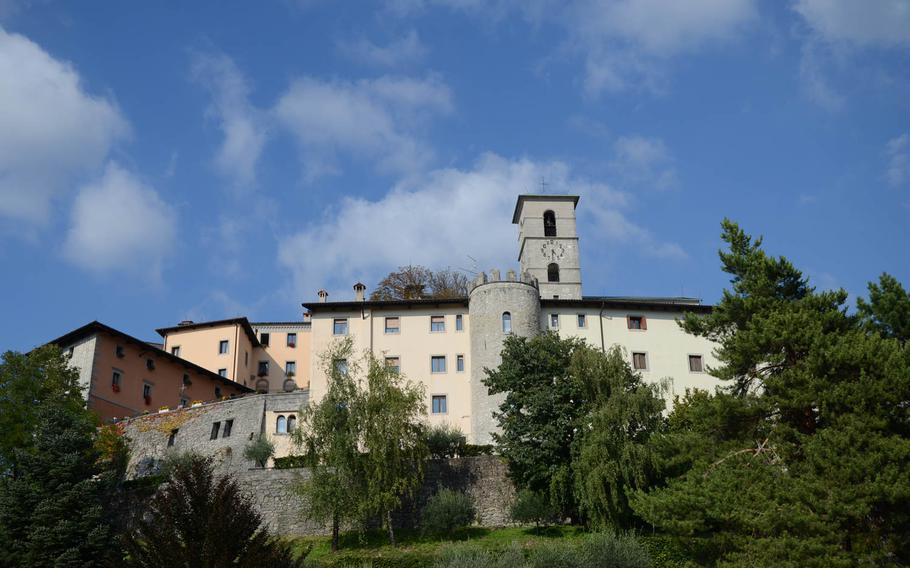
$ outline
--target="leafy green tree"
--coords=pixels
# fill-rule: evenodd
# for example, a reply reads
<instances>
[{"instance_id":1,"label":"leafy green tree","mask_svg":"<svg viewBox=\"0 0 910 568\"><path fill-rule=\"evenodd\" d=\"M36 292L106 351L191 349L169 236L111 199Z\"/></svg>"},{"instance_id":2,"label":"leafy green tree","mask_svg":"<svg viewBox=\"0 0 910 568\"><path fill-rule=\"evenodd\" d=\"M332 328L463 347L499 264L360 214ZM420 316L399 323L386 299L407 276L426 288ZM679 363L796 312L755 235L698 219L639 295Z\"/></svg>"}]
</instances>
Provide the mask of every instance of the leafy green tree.
<instances>
[{"instance_id":1,"label":"leafy green tree","mask_svg":"<svg viewBox=\"0 0 910 568\"><path fill-rule=\"evenodd\" d=\"M869 301L859 298L857 302L858 312L868 327L879 332L886 337L896 338L905 344L910 338L910 295L894 277L884 272L880 277L878 285L870 282L868 286L869 294Z\"/></svg>"},{"instance_id":2,"label":"leafy green tree","mask_svg":"<svg viewBox=\"0 0 910 568\"><path fill-rule=\"evenodd\" d=\"M95 428L90 415L67 400L65 404L42 403L32 417L36 425L33 437L25 447L14 450L7 474L0 478L0 566L103 566L118 550L104 510L106 479L99 464L99 454L95 447Z\"/></svg>"},{"instance_id":3,"label":"leafy green tree","mask_svg":"<svg viewBox=\"0 0 910 568\"><path fill-rule=\"evenodd\" d=\"M575 499L584 518L597 528L626 528L640 524L628 503L628 496L633 490L647 488L660 478L659 466L648 440L663 425L662 413L665 407L660 386L645 383L640 374L632 369L618 345L606 353L589 346L579 346L573 352L570 373L579 379L585 390L584 399L592 401L593 410L581 420L580 430L575 439L572 463Z\"/></svg>"},{"instance_id":4,"label":"leafy green tree","mask_svg":"<svg viewBox=\"0 0 910 568\"><path fill-rule=\"evenodd\" d=\"M40 423L39 414L44 406L59 405L76 410L84 409L83 394L78 382L78 372L68 365L68 360L56 346L49 345L38 348L27 354L6 351L0 364L0 473L6 471L14 460L16 450L31 447L33 435Z\"/></svg>"},{"instance_id":5,"label":"leafy green tree","mask_svg":"<svg viewBox=\"0 0 910 568\"><path fill-rule=\"evenodd\" d=\"M195 456L176 463L167 484L155 495L147 509L138 513L134 522L137 528L124 538L128 555L125 565L147 568L169 567L204 568L251 567L265 566L286 567L302 565L302 558L294 559L289 544L274 538L262 524L262 520L249 499L243 495L235 481L228 476L216 477L211 459Z\"/></svg>"},{"instance_id":6,"label":"leafy green tree","mask_svg":"<svg viewBox=\"0 0 910 568\"><path fill-rule=\"evenodd\" d=\"M459 457L463 455L467 442L466 436L460 429L453 425L445 424L430 427L427 433L426 443L430 457L433 459L445 459Z\"/></svg>"},{"instance_id":7,"label":"leafy green tree","mask_svg":"<svg viewBox=\"0 0 910 568\"><path fill-rule=\"evenodd\" d=\"M301 408L299 427L293 431L294 441L303 451L304 461L311 471L311 476L297 487L307 504L307 514L311 519L332 523L332 551L338 551L340 527L343 522L363 520L362 506L366 491L364 465L359 446L361 438L361 426L357 412L361 396L354 377L359 368L351 362L345 367L336 363L341 360L348 361L352 358L352 342L349 338L331 347L322 357L322 365L329 379L327 394L317 403Z\"/></svg>"},{"instance_id":8,"label":"leafy green tree","mask_svg":"<svg viewBox=\"0 0 910 568\"><path fill-rule=\"evenodd\" d=\"M426 428L423 422L426 415L424 390L421 386L408 382L405 377L369 353L366 358L366 382L357 414L362 430L361 446L365 453L363 464L365 473L367 498L365 504L367 510L380 515L386 526L391 544L395 546L395 539L392 512L400 506L404 497L411 497L423 481L425 461L428 455L426 443Z\"/></svg>"},{"instance_id":9,"label":"leafy green tree","mask_svg":"<svg viewBox=\"0 0 910 568\"><path fill-rule=\"evenodd\" d=\"M573 352L583 344L580 340L564 339L553 333L545 333L529 338L511 335L506 338L503 347L501 365L496 369L488 371L484 382L492 396L503 392L505 396L496 417L503 432L494 435L500 454L508 460L511 476L518 486L546 494L568 514L573 513L571 462L572 445L581 419L590 411L582 382L569 372Z\"/></svg>"},{"instance_id":10,"label":"leafy green tree","mask_svg":"<svg viewBox=\"0 0 910 568\"><path fill-rule=\"evenodd\" d=\"M421 513L420 523L422 530L426 533L437 537L451 534L455 530L469 526L476 519L476 509L470 496L465 493L446 488L440 488L437 493L429 498Z\"/></svg>"},{"instance_id":11,"label":"leafy green tree","mask_svg":"<svg viewBox=\"0 0 910 568\"><path fill-rule=\"evenodd\" d=\"M726 392L713 396L690 397L671 414L667 434L652 440L664 463L678 472L664 487L636 494L630 505L650 523L676 535L700 541L707 559L724 565L839 566L898 564L910 561L910 428L910 355L900 341L870 330L846 311L844 290L817 292L788 260L769 256L733 222L725 221L723 236L730 249L721 253L722 266L731 276L731 285L710 315L688 315L681 324L686 331L718 341L719 366L710 372L727 383Z\"/></svg>"},{"instance_id":12,"label":"leafy green tree","mask_svg":"<svg viewBox=\"0 0 910 568\"><path fill-rule=\"evenodd\" d=\"M549 495L528 489L523 489L518 492L515 500L510 509L510 515L513 520L518 523L527 524L533 523L537 529L556 521L559 516L559 511L552 505Z\"/></svg>"},{"instance_id":13,"label":"leafy green tree","mask_svg":"<svg viewBox=\"0 0 910 568\"><path fill-rule=\"evenodd\" d=\"M252 461L259 467L264 468L270 458L272 458L275 452L275 446L273 442L264 435L261 435L248 443L244 448L243 454L245 459Z\"/></svg>"}]
</instances>

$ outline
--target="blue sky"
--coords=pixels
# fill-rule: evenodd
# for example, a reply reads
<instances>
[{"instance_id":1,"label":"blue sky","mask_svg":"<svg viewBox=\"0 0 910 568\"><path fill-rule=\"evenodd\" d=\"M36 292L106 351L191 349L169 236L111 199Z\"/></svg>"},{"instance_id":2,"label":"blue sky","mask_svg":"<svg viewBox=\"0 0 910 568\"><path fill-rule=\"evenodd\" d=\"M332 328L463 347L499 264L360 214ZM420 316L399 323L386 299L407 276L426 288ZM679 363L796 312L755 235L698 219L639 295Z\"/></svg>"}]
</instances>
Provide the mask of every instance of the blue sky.
<instances>
[{"instance_id":1,"label":"blue sky","mask_svg":"<svg viewBox=\"0 0 910 568\"><path fill-rule=\"evenodd\" d=\"M0 0L0 306L7 322L0 334L0 349L25 350L94 319L151 340L156 326L242 314L258 320L294 320L324 286L335 300L349 298L358 279L372 288L383 274L404 263L483 270L516 266L517 230L509 223L516 194L540 191L578 194L584 288L587 295L691 295L713 303L727 283L718 263L719 221L728 216L764 239L769 252L789 256L820 288L843 287L855 297L883 270L910 284L910 1L790 0L779 2L744 0L390 0L383 2L78 3Z\"/></svg>"}]
</instances>

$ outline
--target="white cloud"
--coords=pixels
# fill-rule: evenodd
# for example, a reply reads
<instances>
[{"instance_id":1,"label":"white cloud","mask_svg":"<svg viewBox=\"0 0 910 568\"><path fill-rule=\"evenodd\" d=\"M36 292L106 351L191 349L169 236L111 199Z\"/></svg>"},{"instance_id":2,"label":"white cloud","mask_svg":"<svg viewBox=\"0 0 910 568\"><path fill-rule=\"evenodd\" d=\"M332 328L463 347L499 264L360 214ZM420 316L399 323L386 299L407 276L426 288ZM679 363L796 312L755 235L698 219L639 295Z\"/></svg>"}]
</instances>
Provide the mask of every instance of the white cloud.
<instances>
[{"instance_id":1,"label":"white cloud","mask_svg":"<svg viewBox=\"0 0 910 568\"><path fill-rule=\"evenodd\" d=\"M6 32L0 26L0 215L31 223L44 223L47 219L51 200L68 190L79 176L94 171L104 163L114 143L128 134L129 127L114 103L105 98L93 96L84 90L80 76L70 64L53 58L39 46L23 36Z\"/></svg>"},{"instance_id":2,"label":"white cloud","mask_svg":"<svg viewBox=\"0 0 910 568\"><path fill-rule=\"evenodd\" d=\"M420 39L416 31L411 30L404 36L391 42L387 45L383 46L378 45L363 37L353 40L341 41L337 44L339 51L350 58L368 65L380 67L394 67L414 63L423 59L427 53L427 49Z\"/></svg>"},{"instance_id":3,"label":"white cloud","mask_svg":"<svg viewBox=\"0 0 910 568\"><path fill-rule=\"evenodd\" d=\"M628 136L618 138L613 145L614 157L610 164L611 169L620 176L621 180L630 185L643 185L654 189L663 190L675 188L678 184L676 171L673 165L674 160L663 141L658 138L648 138L640 136Z\"/></svg>"},{"instance_id":4,"label":"white cloud","mask_svg":"<svg viewBox=\"0 0 910 568\"><path fill-rule=\"evenodd\" d=\"M832 112L842 110L846 104L846 99L831 83L826 72L829 66L826 56L829 52L812 39L807 39L803 46L800 59L800 66L799 70L802 89L809 100L826 110Z\"/></svg>"},{"instance_id":5,"label":"white cloud","mask_svg":"<svg viewBox=\"0 0 910 568\"><path fill-rule=\"evenodd\" d=\"M310 179L337 171L339 155L344 154L372 160L379 171L385 173L411 173L427 165L433 158L432 150L418 136L428 117L452 112L451 94L447 86L436 78L419 79L385 76L374 80L348 81L327 81L306 77L295 80L273 109L273 113L278 122L292 134L300 146L306 174Z\"/></svg>"},{"instance_id":6,"label":"white cloud","mask_svg":"<svg viewBox=\"0 0 910 568\"><path fill-rule=\"evenodd\" d=\"M888 141L886 148L886 153L888 160L888 165L886 173L886 178L889 184L893 187L900 187L906 184L910 179L910 133L904 133Z\"/></svg>"},{"instance_id":7,"label":"white cloud","mask_svg":"<svg viewBox=\"0 0 910 568\"><path fill-rule=\"evenodd\" d=\"M319 288L324 287L344 298L350 295L350 287L355 281L372 282L397 266L412 263L436 267L471 268L475 258L479 270L516 268L515 228L510 221L517 194L535 187L543 176L556 191L581 194L585 206L578 211L588 220L579 225L594 228L585 240L586 246L597 247L605 243L627 243L653 256L668 258L686 257L679 245L661 242L645 229L629 221L621 211L628 205L629 196L604 185L575 176L564 162L536 162L529 160L509 160L494 154L485 154L469 169L438 169L400 183L381 199L346 198L320 222L281 240L279 260L293 275L294 294L311 299Z\"/></svg>"},{"instance_id":8,"label":"white cloud","mask_svg":"<svg viewBox=\"0 0 910 568\"><path fill-rule=\"evenodd\" d=\"M76 265L98 273L107 272L129 273L150 278L155 282L159 280L163 260L166 254L172 251L176 236L176 215L172 208L160 198L157 193L130 173L114 163L109 163L101 179L81 187L73 208L70 225L63 247L64 256Z\"/></svg>"},{"instance_id":9,"label":"white cloud","mask_svg":"<svg viewBox=\"0 0 910 568\"><path fill-rule=\"evenodd\" d=\"M881 47L900 46L910 46L910 0L795 0L794 8L817 34L829 42L846 42L859 46L877 46Z\"/></svg>"},{"instance_id":10,"label":"white cloud","mask_svg":"<svg viewBox=\"0 0 910 568\"><path fill-rule=\"evenodd\" d=\"M217 119L225 138L215 157L215 167L220 174L231 180L235 189L247 188L255 184L257 163L265 144L267 135L266 126L260 112L249 103L249 86L244 76L230 58L222 54L197 54L193 56L192 68L193 78L210 92L213 101L208 113Z\"/></svg>"}]
</instances>

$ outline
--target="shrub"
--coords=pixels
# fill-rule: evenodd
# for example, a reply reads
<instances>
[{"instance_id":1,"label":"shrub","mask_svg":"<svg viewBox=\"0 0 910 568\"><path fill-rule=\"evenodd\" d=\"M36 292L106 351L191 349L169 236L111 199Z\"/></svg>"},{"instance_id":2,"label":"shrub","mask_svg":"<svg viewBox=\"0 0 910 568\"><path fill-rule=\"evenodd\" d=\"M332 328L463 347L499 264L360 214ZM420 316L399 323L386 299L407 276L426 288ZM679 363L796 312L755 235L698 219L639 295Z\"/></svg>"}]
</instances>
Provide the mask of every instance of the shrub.
<instances>
[{"instance_id":1,"label":"shrub","mask_svg":"<svg viewBox=\"0 0 910 568\"><path fill-rule=\"evenodd\" d=\"M466 437L462 431L457 427L446 424L447 425L434 426L429 429L426 440L428 451L432 459L445 459L459 457L463 455L463 451L466 444Z\"/></svg>"},{"instance_id":2,"label":"shrub","mask_svg":"<svg viewBox=\"0 0 910 568\"><path fill-rule=\"evenodd\" d=\"M308 463L308 456L304 455L290 455L284 457L274 458L273 463L275 469L290 469L307 467Z\"/></svg>"},{"instance_id":3,"label":"shrub","mask_svg":"<svg viewBox=\"0 0 910 568\"><path fill-rule=\"evenodd\" d=\"M435 535L442 535L456 529L466 527L474 521L476 514L474 505L470 497L466 494L448 489L442 489L429 499L423 510L421 517L421 526L424 532Z\"/></svg>"},{"instance_id":4,"label":"shrub","mask_svg":"<svg viewBox=\"0 0 910 568\"><path fill-rule=\"evenodd\" d=\"M516 544L505 550L490 550L471 544L454 544L441 549L440 557L434 566L438 568L524 568L526 564L521 550Z\"/></svg>"},{"instance_id":5,"label":"shrub","mask_svg":"<svg viewBox=\"0 0 910 568\"><path fill-rule=\"evenodd\" d=\"M467 444L463 446L460 455L462 457L475 457L483 455L493 455L495 447L492 445L487 445Z\"/></svg>"},{"instance_id":6,"label":"shrub","mask_svg":"<svg viewBox=\"0 0 910 568\"><path fill-rule=\"evenodd\" d=\"M274 455L275 449L273 442L261 434L258 438L250 442L244 449L244 457L249 460L254 462L260 467L264 468L270 458Z\"/></svg>"},{"instance_id":7,"label":"shrub","mask_svg":"<svg viewBox=\"0 0 910 568\"><path fill-rule=\"evenodd\" d=\"M551 504L547 496L541 493L526 489L519 492L518 496L511 509L511 516L514 521L521 524L529 524L533 523L538 528L545 526L555 520L557 516L555 509Z\"/></svg>"},{"instance_id":8,"label":"shrub","mask_svg":"<svg viewBox=\"0 0 910 568\"><path fill-rule=\"evenodd\" d=\"M647 551L636 537L630 534L594 533L586 537L581 543L578 548L579 565L585 567L614 568L647 568L651 566L650 556Z\"/></svg>"}]
</instances>

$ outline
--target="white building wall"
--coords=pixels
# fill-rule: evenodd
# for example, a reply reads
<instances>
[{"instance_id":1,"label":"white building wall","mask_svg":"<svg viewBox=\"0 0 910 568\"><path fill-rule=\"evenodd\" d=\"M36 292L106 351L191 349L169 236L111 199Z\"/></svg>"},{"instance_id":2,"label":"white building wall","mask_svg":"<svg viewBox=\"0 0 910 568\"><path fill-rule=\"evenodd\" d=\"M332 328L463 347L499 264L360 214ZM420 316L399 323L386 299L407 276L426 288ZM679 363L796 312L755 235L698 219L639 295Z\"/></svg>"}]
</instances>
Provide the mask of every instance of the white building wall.
<instances>
[{"instance_id":1,"label":"white building wall","mask_svg":"<svg viewBox=\"0 0 910 568\"><path fill-rule=\"evenodd\" d=\"M94 335L82 339L72 345L63 347L64 354L71 350L70 365L79 371L79 384L83 389L83 396L87 401L91 385L95 364L96 340L98 336Z\"/></svg>"}]
</instances>

